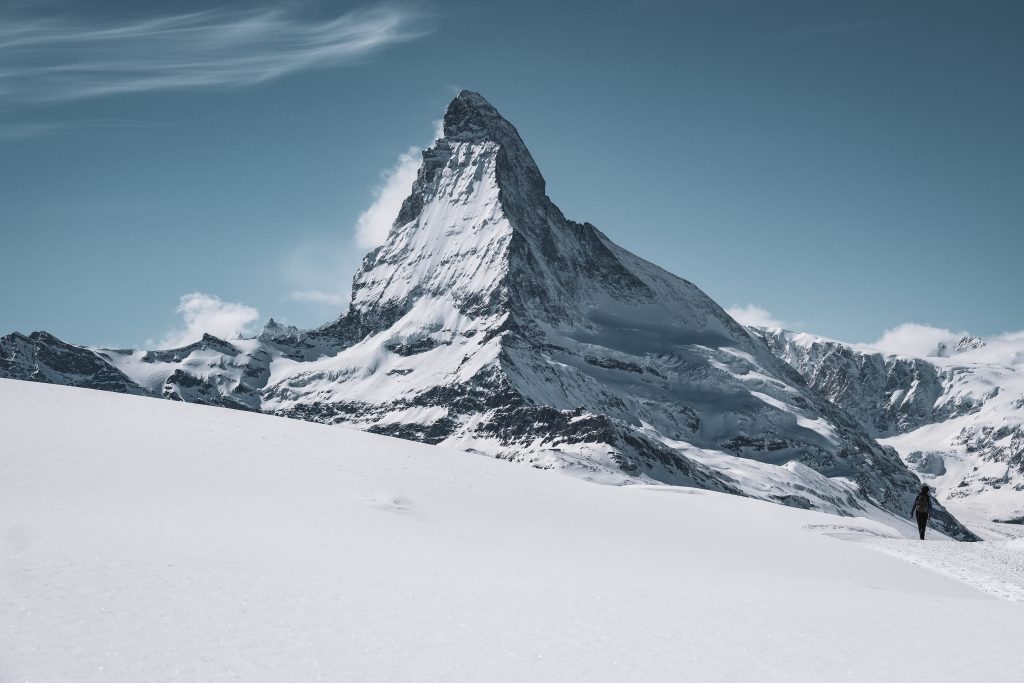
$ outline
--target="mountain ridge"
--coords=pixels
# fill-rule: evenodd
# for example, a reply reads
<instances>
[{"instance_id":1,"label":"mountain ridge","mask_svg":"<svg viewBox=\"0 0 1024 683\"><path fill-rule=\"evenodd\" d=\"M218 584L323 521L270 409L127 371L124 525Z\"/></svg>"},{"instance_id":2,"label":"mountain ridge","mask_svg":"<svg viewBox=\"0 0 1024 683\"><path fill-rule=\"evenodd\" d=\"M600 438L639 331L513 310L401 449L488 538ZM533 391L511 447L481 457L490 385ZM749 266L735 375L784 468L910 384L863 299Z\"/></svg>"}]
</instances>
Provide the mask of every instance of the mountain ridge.
<instances>
[{"instance_id":1,"label":"mountain ridge","mask_svg":"<svg viewBox=\"0 0 1024 683\"><path fill-rule=\"evenodd\" d=\"M847 412L883 443L892 446L918 475L939 488L940 498L995 521L1024 522L1024 339L964 337L955 345L940 344L929 358L887 353L878 349L780 329L752 328L778 355L799 370L812 389Z\"/></svg>"}]
</instances>

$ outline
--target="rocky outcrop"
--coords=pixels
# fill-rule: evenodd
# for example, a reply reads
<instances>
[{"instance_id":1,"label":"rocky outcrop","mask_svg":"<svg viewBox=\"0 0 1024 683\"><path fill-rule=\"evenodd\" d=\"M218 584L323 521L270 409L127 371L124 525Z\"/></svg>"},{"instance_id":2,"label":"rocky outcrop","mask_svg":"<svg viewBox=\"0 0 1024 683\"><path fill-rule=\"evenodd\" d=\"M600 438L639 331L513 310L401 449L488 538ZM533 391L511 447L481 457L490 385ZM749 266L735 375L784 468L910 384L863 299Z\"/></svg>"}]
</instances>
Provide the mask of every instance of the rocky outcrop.
<instances>
[{"instance_id":1,"label":"rocky outcrop","mask_svg":"<svg viewBox=\"0 0 1024 683\"><path fill-rule=\"evenodd\" d=\"M139 395L152 395L90 349L69 344L46 332L34 332L27 336L15 332L0 339L0 377L57 384Z\"/></svg>"}]
</instances>

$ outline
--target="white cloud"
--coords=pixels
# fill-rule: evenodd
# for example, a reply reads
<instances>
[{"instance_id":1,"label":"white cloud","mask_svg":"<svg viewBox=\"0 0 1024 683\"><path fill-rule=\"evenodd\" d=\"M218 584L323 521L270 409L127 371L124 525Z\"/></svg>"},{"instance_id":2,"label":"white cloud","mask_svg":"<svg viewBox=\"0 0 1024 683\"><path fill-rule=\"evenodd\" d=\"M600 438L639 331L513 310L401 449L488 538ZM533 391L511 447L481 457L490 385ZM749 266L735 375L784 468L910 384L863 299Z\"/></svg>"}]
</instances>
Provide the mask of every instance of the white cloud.
<instances>
[{"instance_id":1,"label":"white cloud","mask_svg":"<svg viewBox=\"0 0 1024 683\"><path fill-rule=\"evenodd\" d=\"M65 130L67 126L59 122L37 122L29 123L11 123L0 126L0 140L20 140L39 136L46 135Z\"/></svg>"},{"instance_id":2,"label":"white cloud","mask_svg":"<svg viewBox=\"0 0 1024 683\"><path fill-rule=\"evenodd\" d=\"M1016 366L1024 369L1024 329L1000 334L985 339L985 346L979 350L970 352L974 358L991 362L997 362L1002 364Z\"/></svg>"},{"instance_id":3,"label":"white cloud","mask_svg":"<svg viewBox=\"0 0 1024 683\"><path fill-rule=\"evenodd\" d=\"M200 340L205 332L223 339L236 339L254 332L252 327L260 318L257 309L238 303L226 302L215 296L198 292L194 292L180 297L177 313L183 316L184 328L173 330L165 335L156 345L160 348L176 348Z\"/></svg>"},{"instance_id":4,"label":"white cloud","mask_svg":"<svg viewBox=\"0 0 1024 683\"><path fill-rule=\"evenodd\" d=\"M281 264L281 272L291 291L288 296L290 300L308 304L320 314L339 315L350 298L351 280L367 250L383 244L404 200L409 194L421 161L420 148L411 147L400 155L393 166L381 173L381 182L373 191L374 198L371 204L358 218L352 232L321 228L307 239L294 242L284 254ZM439 120L434 122L434 140L443 137L443 123Z\"/></svg>"},{"instance_id":5,"label":"white cloud","mask_svg":"<svg viewBox=\"0 0 1024 683\"><path fill-rule=\"evenodd\" d=\"M21 140L37 137L66 133L75 133L85 131L95 135L103 134L112 131L130 128L149 128L160 125L131 120L107 118L109 119L65 120L38 122L13 122L7 123L0 121L0 141Z\"/></svg>"},{"instance_id":6,"label":"white cloud","mask_svg":"<svg viewBox=\"0 0 1024 683\"><path fill-rule=\"evenodd\" d=\"M316 229L304 239L298 239L281 253L280 272L285 285L288 289L287 300L303 304L300 311L292 313L310 324L323 322L320 317L339 315L343 313L350 296L352 277L361 262L363 250L354 245L352 233L335 229Z\"/></svg>"},{"instance_id":7,"label":"white cloud","mask_svg":"<svg viewBox=\"0 0 1024 683\"><path fill-rule=\"evenodd\" d=\"M1018 330L1020 331L1008 332L995 336L995 340L1000 341L1013 342L1024 341L1024 330Z\"/></svg>"},{"instance_id":8,"label":"white cloud","mask_svg":"<svg viewBox=\"0 0 1024 683\"><path fill-rule=\"evenodd\" d=\"M943 344L949 347L954 347L961 338L969 334L965 331L957 331L909 322L904 323L885 331L881 337L870 345L887 353L918 357L936 356L939 352L939 345Z\"/></svg>"},{"instance_id":9,"label":"white cloud","mask_svg":"<svg viewBox=\"0 0 1024 683\"><path fill-rule=\"evenodd\" d=\"M340 306L345 303L345 298L341 293L320 291L321 290L303 290L299 291L292 291L289 295L290 300L335 306Z\"/></svg>"},{"instance_id":10,"label":"white cloud","mask_svg":"<svg viewBox=\"0 0 1024 683\"><path fill-rule=\"evenodd\" d=\"M398 157L394 165L382 173L382 182L374 190L374 199L370 206L358 217L355 228L355 236L358 246L368 249L376 247L384 243L405 199L409 194L421 163L421 150L416 147L411 147ZM435 140L443 136L443 122L438 120L435 124Z\"/></svg>"},{"instance_id":11,"label":"white cloud","mask_svg":"<svg viewBox=\"0 0 1024 683\"><path fill-rule=\"evenodd\" d=\"M405 198L408 196L420 165L420 149L412 147L400 155L394 166L383 173L383 181L374 191L374 199L370 206L358 217L355 228L356 243L363 248L372 248L378 246L384 242Z\"/></svg>"},{"instance_id":12,"label":"white cloud","mask_svg":"<svg viewBox=\"0 0 1024 683\"><path fill-rule=\"evenodd\" d=\"M420 15L406 8L388 5L352 11L326 18L303 15L300 3L289 3L283 7L233 10L221 9L116 21L83 15L45 16L12 6L0 13L0 90L7 105L56 102L123 93L195 88L245 86L266 82L298 71L353 63L382 48L425 35Z\"/></svg>"},{"instance_id":13,"label":"white cloud","mask_svg":"<svg viewBox=\"0 0 1024 683\"><path fill-rule=\"evenodd\" d=\"M754 304L747 304L746 306L734 305L726 309L726 312L738 322L746 326L773 328L784 327L784 323L772 316L770 312L763 308Z\"/></svg>"}]
</instances>

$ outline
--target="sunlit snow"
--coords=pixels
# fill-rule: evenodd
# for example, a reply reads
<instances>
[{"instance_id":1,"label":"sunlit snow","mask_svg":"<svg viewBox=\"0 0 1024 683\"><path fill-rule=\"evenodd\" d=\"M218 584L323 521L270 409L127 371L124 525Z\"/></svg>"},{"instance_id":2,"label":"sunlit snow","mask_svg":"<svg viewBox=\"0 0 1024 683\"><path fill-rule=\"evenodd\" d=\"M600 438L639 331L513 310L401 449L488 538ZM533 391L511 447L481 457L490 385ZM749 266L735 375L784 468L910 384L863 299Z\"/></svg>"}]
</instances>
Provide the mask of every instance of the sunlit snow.
<instances>
[{"instance_id":1,"label":"sunlit snow","mask_svg":"<svg viewBox=\"0 0 1024 683\"><path fill-rule=\"evenodd\" d=\"M1022 540L976 544L906 539L909 528L803 510L683 487L645 486L609 487L465 453L351 430L243 412L27 382L0 380L0 680L403 680L440 681L607 680L906 681L1019 680L1024 672L1017 650L1024 637Z\"/></svg>"}]
</instances>

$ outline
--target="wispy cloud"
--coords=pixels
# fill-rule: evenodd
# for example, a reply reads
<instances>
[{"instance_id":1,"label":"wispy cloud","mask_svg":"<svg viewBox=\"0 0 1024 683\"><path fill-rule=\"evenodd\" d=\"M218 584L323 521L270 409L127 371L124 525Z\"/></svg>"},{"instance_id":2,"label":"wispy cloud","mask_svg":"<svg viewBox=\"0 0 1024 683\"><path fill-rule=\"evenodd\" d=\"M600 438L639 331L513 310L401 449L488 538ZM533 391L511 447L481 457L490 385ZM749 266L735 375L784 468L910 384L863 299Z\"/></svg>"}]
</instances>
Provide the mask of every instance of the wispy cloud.
<instances>
[{"instance_id":1,"label":"wispy cloud","mask_svg":"<svg viewBox=\"0 0 1024 683\"><path fill-rule=\"evenodd\" d=\"M94 134L101 134L107 132L122 131L128 128L136 128L140 129L157 127L162 124L120 119L93 119L89 120L78 120L18 122L12 122L0 124L0 140L21 140L46 135L55 135L65 133L73 133L86 130Z\"/></svg>"},{"instance_id":2,"label":"wispy cloud","mask_svg":"<svg viewBox=\"0 0 1024 683\"><path fill-rule=\"evenodd\" d=\"M910 322L901 324L885 331L881 337L869 345L888 353L916 357L925 357L939 355L941 345L952 349L961 338L969 334L965 331L955 331L944 328Z\"/></svg>"},{"instance_id":3,"label":"wispy cloud","mask_svg":"<svg viewBox=\"0 0 1024 683\"><path fill-rule=\"evenodd\" d=\"M784 323L773 316L770 312L763 308L754 304L749 304L742 306L737 304L726 309L726 312L738 322L746 326L772 328L785 327Z\"/></svg>"},{"instance_id":4,"label":"wispy cloud","mask_svg":"<svg viewBox=\"0 0 1024 683\"><path fill-rule=\"evenodd\" d=\"M422 160L420 147L411 147L398 157L395 163L381 174L382 181L374 190L374 199L370 206L359 215L355 228L355 236L358 246L365 248L373 248L384 243L406 197L408 197ZM443 137L443 121L435 121L434 140Z\"/></svg>"},{"instance_id":5,"label":"wispy cloud","mask_svg":"<svg viewBox=\"0 0 1024 683\"><path fill-rule=\"evenodd\" d=\"M199 340L205 332L224 339L236 339L254 332L253 326L260 318L258 309L236 302L225 302L216 296L199 292L194 292L180 297L177 312L182 315L183 327L171 331L155 344L159 348L177 348Z\"/></svg>"},{"instance_id":6,"label":"wispy cloud","mask_svg":"<svg viewBox=\"0 0 1024 683\"><path fill-rule=\"evenodd\" d=\"M323 230L320 235L293 244L282 261L282 275L293 289L288 295L289 300L306 304L324 314L339 315L349 300L351 279L366 251L384 243L404 200L409 194L421 162L421 148L411 147L398 156L393 165L381 172L379 184L373 188L373 198L369 207L360 214L352 231ZM434 122L433 141L443 136L443 123L439 120Z\"/></svg>"},{"instance_id":7,"label":"wispy cloud","mask_svg":"<svg viewBox=\"0 0 1024 683\"><path fill-rule=\"evenodd\" d=\"M14 123L10 123L0 126L0 141L7 140L20 140L61 132L67 129L67 125L62 122L18 122Z\"/></svg>"},{"instance_id":8,"label":"wispy cloud","mask_svg":"<svg viewBox=\"0 0 1024 683\"><path fill-rule=\"evenodd\" d=\"M44 16L28 13L21 4L0 11L0 95L8 106L59 102L114 94L196 88L233 87L258 84L303 70L354 63L381 49L425 34L422 15L402 6L390 5L354 10L327 18L304 15L301 4L290 4L285 8L245 10L216 10L159 16L117 23L76 16Z\"/></svg>"},{"instance_id":9,"label":"wispy cloud","mask_svg":"<svg viewBox=\"0 0 1024 683\"><path fill-rule=\"evenodd\" d=\"M351 278L358 267L364 251L354 245L351 233L335 228L316 230L304 239L298 238L281 252L280 274L289 291L286 299L302 304L306 314L321 317L337 316L342 313L349 299L351 288Z\"/></svg>"},{"instance_id":10,"label":"wispy cloud","mask_svg":"<svg viewBox=\"0 0 1024 683\"><path fill-rule=\"evenodd\" d=\"M374 189L374 200L368 208L361 213L356 222L355 231L356 243L363 248L372 248L378 246L384 242L404 200L408 195L416 176L420 163L420 150L414 146L399 156L394 166L384 172L382 182Z\"/></svg>"},{"instance_id":11,"label":"wispy cloud","mask_svg":"<svg viewBox=\"0 0 1024 683\"><path fill-rule=\"evenodd\" d=\"M340 306L345 303L345 298L343 294L336 292L327 292L319 290L301 290L297 291L293 291L289 294L289 298L295 301L327 305L332 306Z\"/></svg>"}]
</instances>

